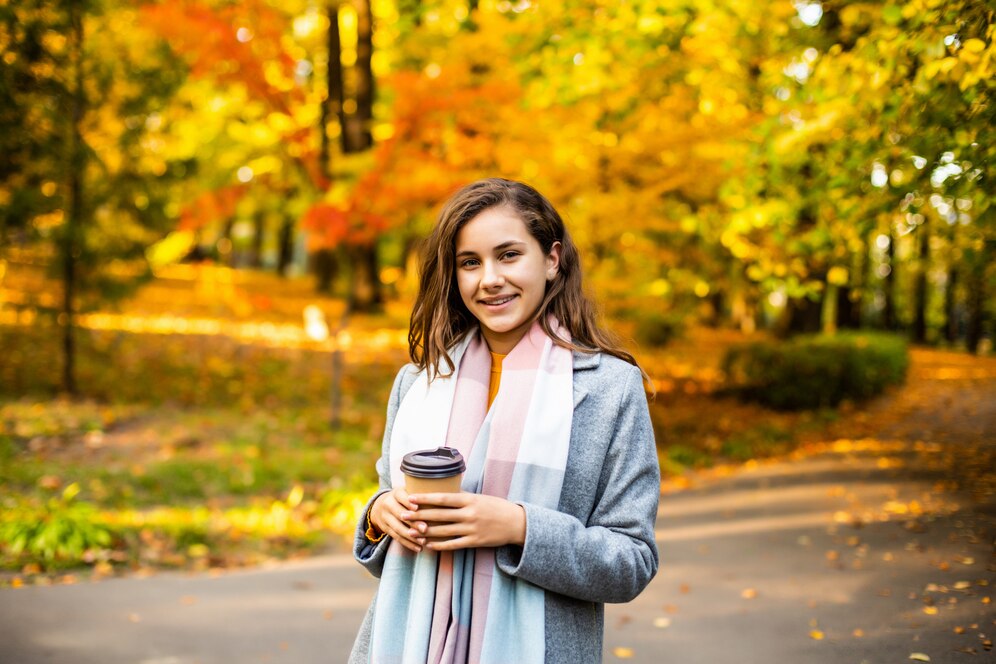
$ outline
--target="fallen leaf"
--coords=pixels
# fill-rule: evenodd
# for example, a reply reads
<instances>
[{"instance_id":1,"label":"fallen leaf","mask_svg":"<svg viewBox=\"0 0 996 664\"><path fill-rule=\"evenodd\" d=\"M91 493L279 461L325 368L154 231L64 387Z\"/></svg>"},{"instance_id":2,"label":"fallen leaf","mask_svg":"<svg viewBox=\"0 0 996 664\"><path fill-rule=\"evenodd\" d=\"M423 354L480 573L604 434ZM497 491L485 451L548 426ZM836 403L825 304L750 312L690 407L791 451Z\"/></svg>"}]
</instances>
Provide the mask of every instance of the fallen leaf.
<instances>
[{"instance_id":1,"label":"fallen leaf","mask_svg":"<svg viewBox=\"0 0 996 664\"><path fill-rule=\"evenodd\" d=\"M856 638L862 638L865 634L863 630L859 628L857 628L853 630L852 635Z\"/></svg>"},{"instance_id":2,"label":"fallen leaf","mask_svg":"<svg viewBox=\"0 0 996 664\"><path fill-rule=\"evenodd\" d=\"M671 619L666 617L659 617L654 620L653 625L658 628L664 629L669 627L672 623Z\"/></svg>"},{"instance_id":3,"label":"fallen leaf","mask_svg":"<svg viewBox=\"0 0 996 664\"><path fill-rule=\"evenodd\" d=\"M958 590L964 590L970 588L972 584L970 581L957 581L953 587Z\"/></svg>"},{"instance_id":4,"label":"fallen leaf","mask_svg":"<svg viewBox=\"0 0 996 664\"><path fill-rule=\"evenodd\" d=\"M24 583L22 577L14 577L11 582L11 586L14 588L19 588L23 587Z\"/></svg>"},{"instance_id":5,"label":"fallen leaf","mask_svg":"<svg viewBox=\"0 0 996 664\"><path fill-rule=\"evenodd\" d=\"M824 639L824 633L819 630L811 630L809 633L810 638L816 640L820 640Z\"/></svg>"},{"instance_id":6,"label":"fallen leaf","mask_svg":"<svg viewBox=\"0 0 996 664\"><path fill-rule=\"evenodd\" d=\"M882 560L886 562L891 562L894 560L894 556L891 552L887 552L882 555Z\"/></svg>"},{"instance_id":7,"label":"fallen leaf","mask_svg":"<svg viewBox=\"0 0 996 664\"><path fill-rule=\"evenodd\" d=\"M330 610L325 610L323 613L323 618L326 620L331 620L333 616L333 612Z\"/></svg>"},{"instance_id":8,"label":"fallen leaf","mask_svg":"<svg viewBox=\"0 0 996 664\"><path fill-rule=\"evenodd\" d=\"M932 661L929 656L923 653L911 653L909 657L910 660L928 662Z\"/></svg>"},{"instance_id":9,"label":"fallen leaf","mask_svg":"<svg viewBox=\"0 0 996 664\"><path fill-rule=\"evenodd\" d=\"M923 612L928 615L937 615L939 609L935 606L927 606L923 608Z\"/></svg>"},{"instance_id":10,"label":"fallen leaf","mask_svg":"<svg viewBox=\"0 0 996 664\"><path fill-rule=\"evenodd\" d=\"M688 584L682 583L679 587L679 592L683 594L686 594L690 592L690 587Z\"/></svg>"},{"instance_id":11,"label":"fallen leaf","mask_svg":"<svg viewBox=\"0 0 996 664\"><path fill-rule=\"evenodd\" d=\"M965 556L960 556L955 558L955 561L967 566L975 564L974 558Z\"/></svg>"},{"instance_id":12,"label":"fallen leaf","mask_svg":"<svg viewBox=\"0 0 996 664\"><path fill-rule=\"evenodd\" d=\"M977 654L977 650L975 648L967 647L959 647L954 650L958 652L975 655Z\"/></svg>"},{"instance_id":13,"label":"fallen leaf","mask_svg":"<svg viewBox=\"0 0 996 664\"><path fill-rule=\"evenodd\" d=\"M984 604L990 604L991 602L991 598L988 596L984 597L983 597L981 601Z\"/></svg>"},{"instance_id":14,"label":"fallen leaf","mask_svg":"<svg viewBox=\"0 0 996 664\"><path fill-rule=\"evenodd\" d=\"M952 630L957 634L964 634L966 630L965 629L965 628L961 626L957 626Z\"/></svg>"},{"instance_id":15,"label":"fallen leaf","mask_svg":"<svg viewBox=\"0 0 996 664\"><path fill-rule=\"evenodd\" d=\"M625 647L615 647L612 652L614 656L620 659L628 659L634 657L634 652L631 648Z\"/></svg>"},{"instance_id":16,"label":"fallen leaf","mask_svg":"<svg viewBox=\"0 0 996 664\"><path fill-rule=\"evenodd\" d=\"M133 623L140 623L141 621L141 617L139 614L135 613L130 613L128 616L128 620Z\"/></svg>"},{"instance_id":17,"label":"fallen leaf","mask_svg":"<svg viewBox=\"0 0 996 664\"><path fill-rule=\"evenodd\" d=\"M755 599L758 594L756 589L748 588L743 590L741 594L742 598L747 599Z\"/></svg>"}]
</instances>

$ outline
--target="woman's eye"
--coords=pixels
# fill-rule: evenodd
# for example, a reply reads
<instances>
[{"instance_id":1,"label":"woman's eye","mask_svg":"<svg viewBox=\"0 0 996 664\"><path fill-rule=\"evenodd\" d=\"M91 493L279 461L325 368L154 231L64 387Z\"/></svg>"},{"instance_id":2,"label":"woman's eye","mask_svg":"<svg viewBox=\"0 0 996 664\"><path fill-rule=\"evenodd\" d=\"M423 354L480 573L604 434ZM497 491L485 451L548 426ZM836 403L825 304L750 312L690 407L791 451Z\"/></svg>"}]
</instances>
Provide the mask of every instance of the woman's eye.
<instances>
[{"instance_id":1,"label":"woman's eye","mask_svg":"<svg viewBox=\"0 0 996 664\"><path fill-rule=\"evenodd\" d=\"M478 261L475 259L466 259L460 263L460 266L464 268L473 267L477 265Z\"/></svg>"},{"instance_id":2,"label":"woman's eye","mask_svg":"<svg viewBox=\"0 0 996 664\"><path fill-rule=\"evenodd\" d=\"M507 260L512 259L520 255L520 252L516 251L508 251L503 253L500 257L503 260Z\"/></svg>"}]
</instances>

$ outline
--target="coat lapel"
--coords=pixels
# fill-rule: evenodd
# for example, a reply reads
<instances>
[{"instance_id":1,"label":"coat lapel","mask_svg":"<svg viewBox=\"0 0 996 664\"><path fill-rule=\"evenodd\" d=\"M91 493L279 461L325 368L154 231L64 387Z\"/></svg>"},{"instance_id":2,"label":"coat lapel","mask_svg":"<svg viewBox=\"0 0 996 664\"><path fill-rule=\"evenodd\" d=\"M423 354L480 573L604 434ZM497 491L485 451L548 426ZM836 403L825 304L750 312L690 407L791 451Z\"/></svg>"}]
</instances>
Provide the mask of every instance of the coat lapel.
<instances>
[{"instance_id":1,"label":"coat lapel","mask_svg":"<svg viewBox=\"0 0 996 664\"><path fill-rule=\"evenodd\" d=\"M591 353L585 353L573 351L573 368L574 372L583 371L593 369L598 367L600 360L601 354L597 352ZM587 390L582 384L575 380L573 386L574 408L576 409L588 394Z\"/></svg>"}]
</instances>

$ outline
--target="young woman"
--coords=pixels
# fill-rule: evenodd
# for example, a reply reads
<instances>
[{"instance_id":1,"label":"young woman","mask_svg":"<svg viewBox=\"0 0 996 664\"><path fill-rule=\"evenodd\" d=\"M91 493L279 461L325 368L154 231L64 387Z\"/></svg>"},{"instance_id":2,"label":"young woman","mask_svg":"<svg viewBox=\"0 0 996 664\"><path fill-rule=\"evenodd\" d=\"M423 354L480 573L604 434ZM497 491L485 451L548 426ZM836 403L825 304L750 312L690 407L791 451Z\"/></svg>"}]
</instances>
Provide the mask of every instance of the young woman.
<instances>
[{"instance_id":1,"label":"young woman","mask_svg":"<svg viewBox=\"0 0 996 664\"><path fill-rule=\"evenodd\" d=\"M409 347L412 363L401 370L392 388L382 454L377 466L381 484L357 527L354 555L381 583L354 645L350 662L474 663L593 662L602 660L603 602L627 602L639 594L656 573L659 560L653 532L659 497L659 468L641 372L632 356L616 347L596 324L593 306L583 293L579 254L558 213L544 197L526 184L489 178L464 187L444 205L423 257L418 297L410 320ZM407 452L445 445L460 450L467 464L460 493L406 494L399 461Z\"/></svg>"}]
</instances>

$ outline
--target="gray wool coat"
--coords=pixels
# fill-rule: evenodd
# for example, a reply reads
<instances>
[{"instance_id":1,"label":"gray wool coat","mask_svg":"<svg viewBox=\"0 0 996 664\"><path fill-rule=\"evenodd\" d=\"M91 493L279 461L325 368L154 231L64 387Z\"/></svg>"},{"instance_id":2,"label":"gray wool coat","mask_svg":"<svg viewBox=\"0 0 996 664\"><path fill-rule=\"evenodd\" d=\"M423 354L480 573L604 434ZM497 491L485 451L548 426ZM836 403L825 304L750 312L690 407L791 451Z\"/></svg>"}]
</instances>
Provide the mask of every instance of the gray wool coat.
<instances>
[{"instance_id":1,"label":"gray wool coat","mask_svg":"<svg viewBox=\"0 0 996 664\"><path fill-rule=\"evenodd\" d=\"M601 661L605 602L629 602L645 588L657 571L659 561L654 532L660 489L660 473L651 423L640 371L634 366L604 353L586 354L574 352L574 410L567 466L558 510L523 504L527 523L525 544L500 547L496 552L497 569L545 589L545 662L579 664ZM390 397L381 459L376 463L381 487L366 506L391 487L388 464L391 431L401 400L415 380L415 368L409 364L398 373ZM390 537L372 545L365 537L366 521L362 516L355 532L354 556L373 576L380 578ZM369 662L368 651L375 597L357 636L349 663Z\"/></svg>"}]
</instances>

